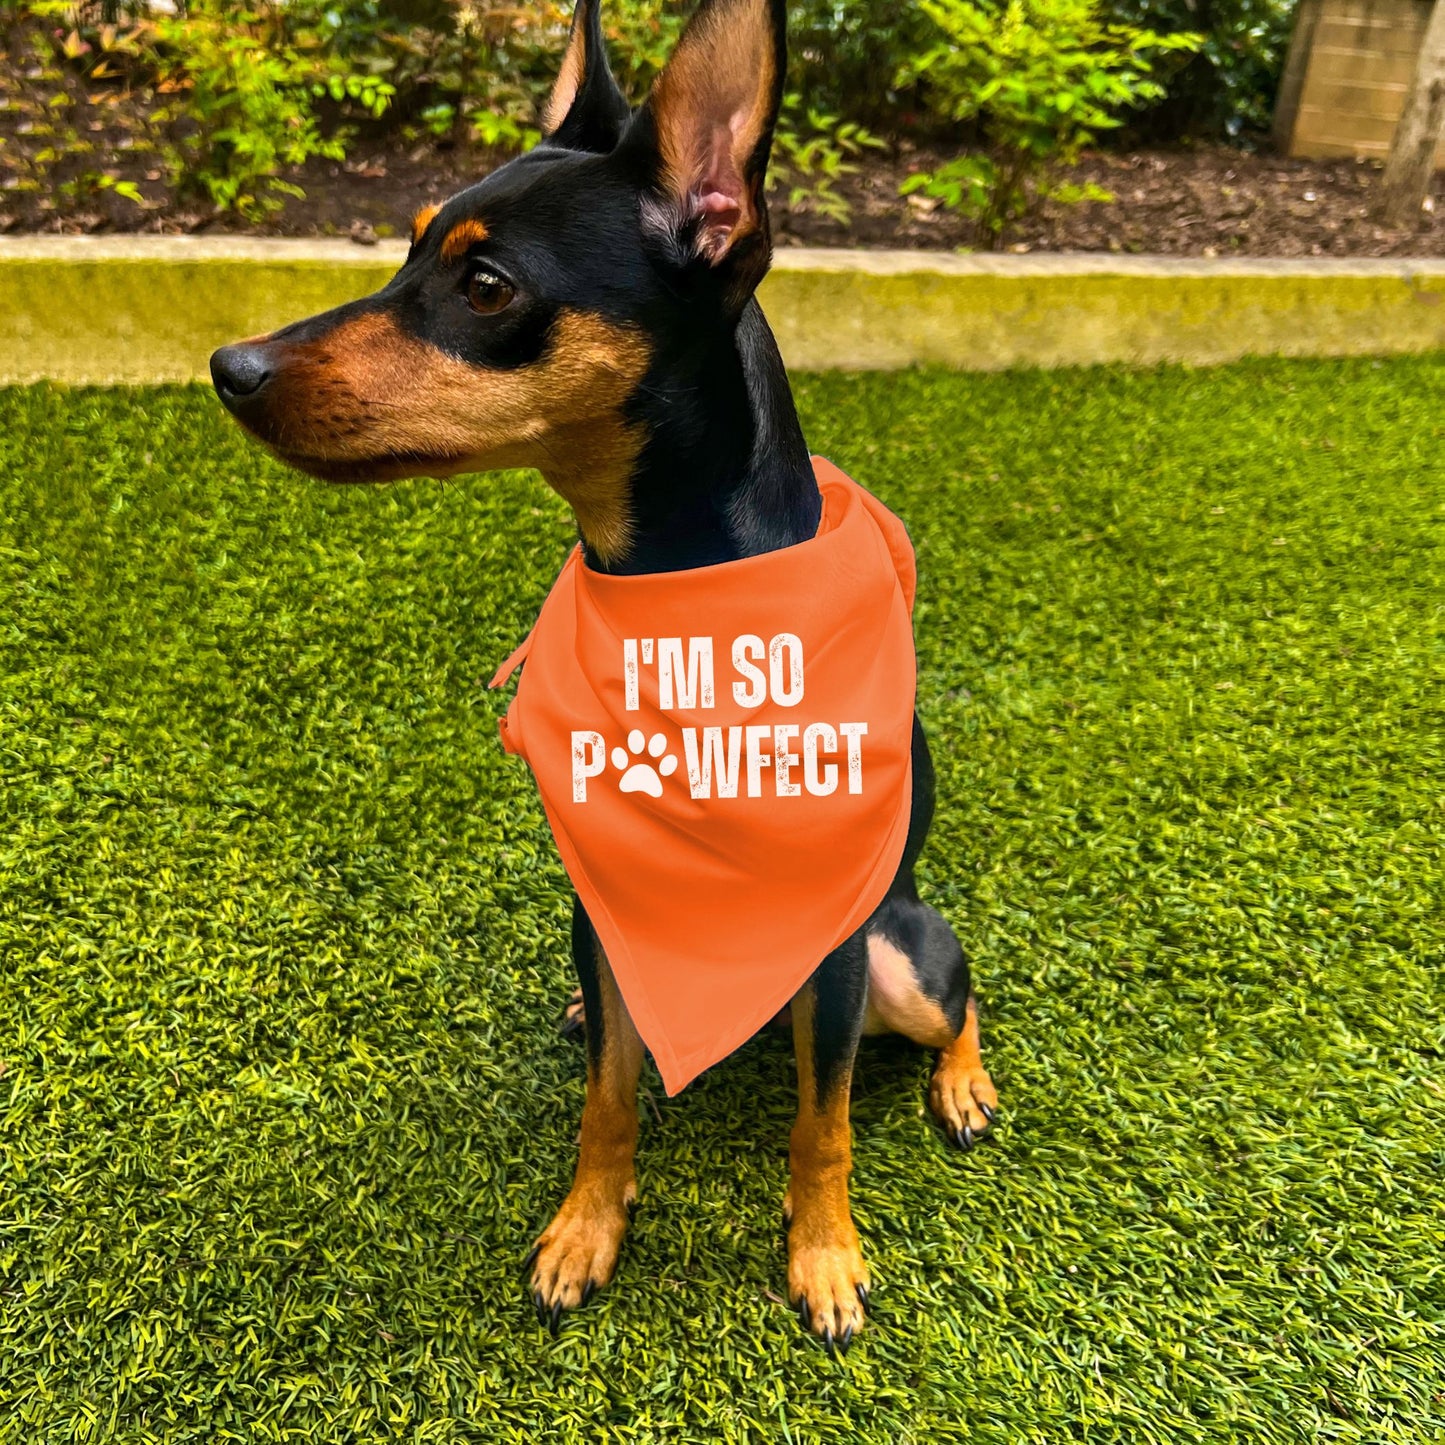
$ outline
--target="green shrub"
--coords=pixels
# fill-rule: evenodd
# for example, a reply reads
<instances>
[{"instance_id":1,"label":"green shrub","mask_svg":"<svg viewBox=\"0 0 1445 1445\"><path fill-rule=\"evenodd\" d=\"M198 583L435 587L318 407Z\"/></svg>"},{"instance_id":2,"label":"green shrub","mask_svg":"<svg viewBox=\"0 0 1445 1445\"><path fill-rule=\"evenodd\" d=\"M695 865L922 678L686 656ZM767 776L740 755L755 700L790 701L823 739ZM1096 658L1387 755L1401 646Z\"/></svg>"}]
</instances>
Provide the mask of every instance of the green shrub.
<instances>
[{"instance_id":1,"label":"green shrub","mask_svg":"<svg viewBox=\"0 0 1445 1445\"><path fill-rule=\"evenodd\" d=\"M791 0L790 102L777 135L774 186L794 205L846 224L849 209L838 184L880 133L949 136L968 153L908 183L973 217L990 243L1035 199L1099 197L1103 192L1059 185L1056 168L1132 114L1143 134L1241 134L1266 122L1293 0L922 0ZM101 77L96 61L120 34L128 46L125 83L144 105L161 100L140 143L158 147L175 188L255 216L293 190L283 172L314 155L341 157L357 120L381 115L404 136L521 151L537 141L536 115L554 77L570 14L570 0L467 0L178 0L176 14L161 16L130 0L10 0L10 13L30 18L46 52L40 69L58 100L41 114L33 94L16 101L30 128L19 140L18 185L72 199L113 183L88 153L87 133L67 120L77 81ZM626 94L637 103L674 47L693 0L607 0L604 18L613 65Z\"/></svg>"},{"instance_id":2,"label":"green shrub","mask_svg":"<svg viewBox=\"0 0 1445 1445\"><path fill-rule=\"evenodd\" d=\"M918 4L884 0L792 0L789 6L790 88L807 97L809 105L887 133L913 130L919 122L917 101L908 88L899 88L895 79L907 59L923 50L936 32Z\"/></svg>"},{"instance_id":3,"label":"green shrub","mask_svg":"<svg viewBox=\"0 0 1445 1445\"><path fill-rule=\"evenodd\" d=\"M909 178L903 192L921 190L976 221L983 240L994 245L1006 226L1038 200L1112 199L1101 188L1065 185L1056 180L1058 167L1071 163L1100 132L1120 125L1119 112L1159 99L1165 92L1155 72L1163 56L1195 49L1200 38L1190 34L1163 35L1138 27L1107 24L1101 16L1099 0L921 0L921 7L942 34L899 70L899 84L918 84L940 120L967 125L980 146L937 170Z\"/></svg>"},{"instance_id":4,"label":"green shrub","mask_svg":"<svg viewBox=\"0 0 1445 1445\"><path fill-rule=\"evenodd\" d=\"M278 172L320 154L338 160L346 155L343 133L323 134L314 105L323 96L339 104L353 103L374 116L385 110L394 88L374 75L348 73L335 57L328 57L310 33L291 34L279 8L248 9L218 0L191 0L185 11L153 21L159 89L175 97L156 119L178 122L164 152L177 191L204 193L218 209L236 209L250 217L280 207L279 195L300 194L299 188L281 179Z\"/></svg>"},{"instance_id":5,"label":"green shrub","mask_svg":"<svg viewBox=\"0 0 1445 1445\"><path fill-rule=\"evenodd\" d=\"M679 38L687 17L693 7L689 0L604 0L603 20L611 65L623 90L634 104L640 103L652 81L665 64ZM555 69L557 51L549 48L551 70Z\"/></svg>"},{"instance_id":6,"label":"green shrub","mask_svg":"<svg viewBox=\"0 0 1445 1445\"><path fill-rule=\"evenodd\" d=\"M0 140L0 182L5 192L43 196L62 203L86 206L102 193L111 192L134 204L143 202L135 182L123 179L114 167L114 135L101 144L85 121L87 95L124 77L144 50L143 29L103 22L80 31L70 5L61 0L36 0L6 12L0 4L0 111L6 132ZM121 148L133 159L156 149L144 120L126 126Z\"/></svg>"},{"instance_id":7,"label":"green shrub","mask_svg":"<svg viewBox=\"0 0 1445 1445\"><path fill-rule=\"evenodd\" d=\"M1298 0L1121 0L1109 0L1105 13L1114 23L1138 25L1163 33L1202 31L1202 42L1196 54L1169 78L1166 95L1140 120L1143 132L1170 140L1185 136L1218 136L1238 140L1268 129Z\"/></svg>"},{"instance_id":8,"label":"green shrub","mask_svg":"<svg viewBox=\"0 0 1445 1445\"><path fill-rule=\"evenodd\" d=\"M804 107L798 93L786 94L774 138L773 154L766 184L770 190L785 189L790 208L809 210L845 227L852 216L850 202L836 190L836 180L859 169L852 161L867 148L883 148L884 142L859 124L813 107Z\"/></svg>"}]
</instances>

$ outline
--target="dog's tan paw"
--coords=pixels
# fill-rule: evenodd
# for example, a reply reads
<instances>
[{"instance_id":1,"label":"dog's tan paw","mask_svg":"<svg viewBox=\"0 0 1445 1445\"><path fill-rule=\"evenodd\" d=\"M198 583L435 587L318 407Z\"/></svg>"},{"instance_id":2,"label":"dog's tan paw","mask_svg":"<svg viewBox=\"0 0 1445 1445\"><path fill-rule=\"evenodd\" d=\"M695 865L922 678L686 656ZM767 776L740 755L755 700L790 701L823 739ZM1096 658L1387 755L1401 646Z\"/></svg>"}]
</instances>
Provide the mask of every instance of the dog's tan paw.
<instances>
[{"instance_id":1,"label":"dog's tan paw","mask_svg":"<svg viewBox=\"0 0 1445 1445\"><path fill-rule=\"evenodd\" d=\"M980 1063L966 1063L946 1052L941 1057L932 1079L929 1095L930 1109L949 1140L962 1149L969 1149L991 1128L998 1110L998 1094L987 1071Z\"/></svg>"},{"instance_id":2,"label":"dog's tan paw","mask_svg":"<svg viewBox=\"0 0 1445 1445\"><path fill-rule=\"evenodd\" d=\"M868 1274L856 1238L851 1241L795 1245L790 1250L788 1273L789 1302L797 1308L802 1325L819 1338L828 1352L846 1353L858 1331L863 1327L869 1291Z\"/></svg>"},{"instance_id":3,"label":"dog's tan paw","mask_svg":"<svg viewBox=\"0 0 1445 1445\"><path fill-rule=\"evenodd\" d=\"M581 1306L613 1278L635 1195L635 1187L629 1183L624 1190L573 1190L550 1225L538 1239L523 1266L530 1269L530 1293L540 1321L556 1336L563 1312Z\"/></svg>"}]
</instances>

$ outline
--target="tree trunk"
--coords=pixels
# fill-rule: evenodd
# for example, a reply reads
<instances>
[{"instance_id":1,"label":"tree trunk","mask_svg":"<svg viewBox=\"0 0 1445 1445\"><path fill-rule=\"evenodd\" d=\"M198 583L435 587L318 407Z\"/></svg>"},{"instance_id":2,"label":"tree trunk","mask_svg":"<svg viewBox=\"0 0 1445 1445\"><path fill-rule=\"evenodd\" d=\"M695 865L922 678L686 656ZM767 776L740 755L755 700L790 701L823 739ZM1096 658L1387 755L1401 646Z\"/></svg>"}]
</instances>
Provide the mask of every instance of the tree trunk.
<instances>
[{"instance_id":1,"label":"tree trunk","mask_svg":"<svg viewBox=\"0 0 1445 1445\"><path fill-rule=\"evenodd\" d=\"M1394 135L1382 183L1379 213L1385 224L1394 227L1415 226L1433 175L1435 154L1445 128L1445 0L1436 0L1422 40L1416 72Z\"/></svg>"}]
</instances>

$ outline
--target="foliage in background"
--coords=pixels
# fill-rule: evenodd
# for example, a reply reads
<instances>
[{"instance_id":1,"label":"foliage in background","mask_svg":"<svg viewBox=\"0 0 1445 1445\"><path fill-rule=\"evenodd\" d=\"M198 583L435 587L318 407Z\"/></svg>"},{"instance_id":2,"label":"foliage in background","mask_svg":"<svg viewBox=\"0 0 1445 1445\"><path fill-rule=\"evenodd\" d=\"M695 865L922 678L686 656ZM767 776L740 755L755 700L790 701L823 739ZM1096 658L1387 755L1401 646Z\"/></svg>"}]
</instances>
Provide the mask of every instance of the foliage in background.
<instances>
[{"instance_id":1,"label":"foliage in background","mask_svg":"<svg viewBox=\"0 0 1445 1445\"><path fill-rule=\"evenodd\" d=\"M1163 33L1199 32L1203 40L1197 52L1169 78L1165 93L1136 123L1141 133L1172 141L1186 136L1221 137L1240 142L1268 130L1277 87L1287 51L1297 0L1108 0L1105 12L1114 23L1137 25Z\"/></svg>"},{"instance_id":2,"label":"foliage in background","mask_svg":"<svg viewBox=\"0 0 1445 1445\"><path fill-rule=\"evenodd\" d=\"M0 110L10 130L0 147L0 170L6 191L50 194L66 204L80 204L108 188L134 202L140 199L134 183L124 180L77 118L86 82L104 94L106 86L125 76L141 47L135 27L106 22L94 26L88 37L61 24L69 7L51 0L34 0L27 10L0 11L5 24L0 54ZM123 137L124 148L134 158L142 158L156 148L148 124ZM111 90L118 97L124 94L124 86Z\"/></svg>"},{"instance_id":3,"label":"foliage in background","mask_svg":"<svg viewBox=\"0 0 1445 1445\"><path fill-rule=\"evenodd\" d=\"M621 4L604 0L603 21L610 63L622 89L634 105L641 103L652 81L664 66L674 47L693 5L692 0L622 0ZM555 73L557 50L549 45L547 53L546 81L549 86ZM568 4L562 8L564 20L571 10Z\"/></svg>"},{"instance_id":4,"label":"foliage in background","mask_svg":"<svg viewBox=\"0 0 1445 1445\"><path fill-rule=\"evenodd\" d=\"M471 140L506 149L524 149L537 141L536 111L555 70L568 16L560 5L549 2L521 7L489 3L457 5L446 0L297 0L286 8L292 27L314 36L351 73L385 80L396 90L396 121L406 130L460 145Z\"/></svg>"},{"instance_id":5,"label":"foliage in background","mask_svg":"<svg viewBox=\"0 0 1445 1445\"><path fill-rule=\"evenodd\" d=\"M1198 53L1164 78L1165 93L1141 105L1130 126L1148 136L1246 139L1251 132L1266 132L1297 0L1106 0L1101 14L1107 23L1148 29L1160 34L1201 33L1204 38ZM789 4L791 61L790 84L808 97L809 103L861 122L886 135L928 134L931 116L914 88L898 79L907 61L925 51L937 35L921 4L883 0L794 0Z\"/></svg>"},{"instance_id":6,"label":"foliage in background","mask_svg":"<svg viewBox=\"0 0 1445 1445\"><path fill-rule=\"evenodd\" d=\"M900 84L922 84L931 105L942 118L969 126L981 146L932 172L921 173L905 183L904 192L920 190L977 221L982 239L994 242L1007 224L1038 200L1074 201L1111 199L1100 187L1065 186L1056 179L1057 168L1070 163L1100 132L1119 126L1121 112L1158 99L1165 91L1157 76L1163 56L1196 48L1199 38L1188 34L1163 35L1137 27L1108 24L1102 17L1099 0L921 0L921 7L942 34L899 70Z\"/></svg>"},{"instance_id":7,"label":"foliage in background","mask_svg":"<svg viewBox=\"0 0 1445 1445\"><path fill-rule=\"evenodd\" d=\"M358 131L381 117L405 138L515 152L537 142L536 114L555 74L571 7L562 0L190 0L169 16L117 0L12 0L8 13L37 19L45 98L20 100L36 110L27 134L47 142L21 146L17 185L65 185L71 198L121 182L88 160L88 141L65 121L72 104L56 74L66 70L93 89L127 89L155 106L154 125L136 144L155 150L178 191L256 215L292 188L284 174L312 155L342 158ZM792 0L789 107L778 130L776 185L798 206L846 224L849 205L838 184L878 135L965 144L968 154L912 184L975 216L989 237L1033 197L1084 198L1050 183L1047 172L1130 113L1141 131L1242 134L1265 123L1294 0L1098 0L933 0L899 6L888 0ZM604 19L613 65L626 92L637 102L670 53L691 8L690 0L607 0ZM1161 64L1171 49L1182 64Z\"/></svg>"},{"instance_id":8,"label":"foliage in background","mask_svg":"<svg viewBox=\"0 0 1445 1445\"><path fill-rule=\"evenodd\" d=\"M768 190L785 189L790 207L808 209L846 227L851 215L850 203L835 189L838 178L857 171L856 158L866 149L883 149L885 142L857 123L803 104L800 94L786 94L776 129L767 180Z\"/></svg>"},{"instance_id":9,"label":"foliage in background","mask_svg":"<svg viewBox=\"0 0 1445 1445\"><path fill-rule=\"evenodd\" d=\"M7 53L24 67L30 93L5 103L27 112L16 131L25 140L45 143L16 146L6 156L15 189L54 189L71 201L107 189L142 203L134 182L120 181L90 138L69 119L81 99L109 106L119 126L140 116L121 142L126 153L153 155L177 196L201 196L218 210L234 209L253 217L277 208L285 194L300 194L280 173L314 156L344 157L353 117L381 117L394 91L383 76L358 72L278 3L193 0L182 11L149 13L143 6L72 5L63 0L26 0L6 33Z\"/></svg>"},{"instance_id":10,"label":"foliage in background","mask_svg":"<svg viewBox=\"0 0 1445 1445\"><path fill-rule=\"evenodd\" d=\"M475 142L507 152L524 150L537 142L536 115L555 75L571 10L558 2L516 7L489 0L457 7L446 0L294 0L284 5L195 0L176 13L149 18L144 6L114 7L129 26L117 32L102 4L27 0L28 14L45 20L63 19L74 28L55 55L41 31L34 36L51 64L78 66L87 79L116 79L88 62L120 33L129 47L131 83L153 87L159 101L149 114L156 134L146 143L159 149L178 194L201 194L216 207L258 214L298 189L281 175L314 155L343 159L353 132L345 117L378 118L395 102L394 121L404 133L452 144ZM785 187L792 203L846 224L849 206L835 186L863 149L883 144L849 115L804 102L791 94L778 130L774 185ZM637 104L671 52L691 7L685 0L614 0L605 13L610 56L620 84ZM60 151L42 154L29 184L44 184ZM79 152L89 148L82 137L70 137Z\"/></svg>"},{"instance_id":11,"label":"foliage in background","mask_svg":"<svg viewBox=\"0 0 1445 1445\"><path fill-rule=\"evenodd\" d=\"M789 5L790 88L807 97L809 104L827 112L840 114L888 135L911 134L928 125L912 91L897 86L896 78L903 61L924 49L934 33L932 25L917 3L892 0L793 0Z\"/></svg>"},{"instance_id":12,"label":"foliage in background","mask_svg":"<svg viewBox=\"0 0 1445 1445\"><path fill-rule=\"evenodd\" d=\"M179 121L164 154L178 192L203 191L218 209L236 209L251 216L280 206L277 196L302 192L280 177L279 172L317 155L338 159L345 157L344 131L323 133L317 113L317 98L327 97L339 105L350 101L375 117L384 111L394 90L390 83L373 75L350 73L323 49L312 32L291 29L279 5L238 5L227 0L190 0L183 14L157 17L152 23L159 92L172 98L154 116L158 122Z\"/></svg>"}]
</instances>

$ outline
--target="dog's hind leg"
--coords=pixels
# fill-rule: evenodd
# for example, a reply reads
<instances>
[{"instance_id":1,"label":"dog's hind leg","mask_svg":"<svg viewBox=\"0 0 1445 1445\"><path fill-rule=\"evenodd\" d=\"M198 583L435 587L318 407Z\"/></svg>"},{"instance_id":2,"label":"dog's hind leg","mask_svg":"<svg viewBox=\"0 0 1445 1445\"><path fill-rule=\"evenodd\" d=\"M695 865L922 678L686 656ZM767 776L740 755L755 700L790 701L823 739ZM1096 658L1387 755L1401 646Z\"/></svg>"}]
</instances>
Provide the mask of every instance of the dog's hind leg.
<instances>
[{"instance_id":1,"label":"dog's hind leg","mask_svg":"<svg viewBox=\"0 0 1445 1445\"><path fill-rule=\"evenodd\" d=\"M793 998L791 1011L798 1076L799 1110L790 1141L790 1184L783 1208L788 1225L788 1294L806 1327L820 1337L828 1349L846 1350L863 1322L869 1282L849 1204L848 1180L851 1169L849 1101L853 1063L864 1017L867 964L861 930L828 956L808 985Z\"/></svg>"},{"instance_id":2,"label":"dog's hind leg","mask_svg":"<svg viewBox=\"0 0 1445 1445\"><path fill-rule=\"evenodd\" d=\"M966 1150L991 1127L997 1108L997 1094L980 1056L977 1001L973 998L969 966L957 938L942 916L919 898L913 871L935 815L935 774L924 730L915 714L912 743L912 807L909 831L901 865L886 898L867 923L868 991L864 1033L896 1032L940 1052L929 1092L930 1108L949 1139Z\"/></svg>"},{"instance_id":3,"label":"dog's hind leg","mask_svg":"<svg viewBox=\"0 0 1445 1445\"><path fill-rule=\"evenodd\" d=\"M636 1092L644 1048L580 901L574 901L572 949L582 982L587 1018L588 1073L578 1161L572 1188L557 1215L537 1241L529 1258L532 1296L540 1318L555 1334L563 1311L585 1303L594 1290L611 1281L636 1194L634 1158L638 1129Z\"/></svg>"},{"instance_id":4,"label":"dog's hind leg","mask_svg":"<svg viewBox=\"0 0 1445 1445\"><path fill-rule=\"evenodd\" d=\"M940 1051L929 1091L929 1106L948 1139L966 1150L991 1127L998 1105L998 1095L981 1058L977 1003L972 994L969 968L957 939L943 917L911 892L911 878L903 878L866 926L869 988L864 1033L895 1032Z\"/></svg>"}]
</instances>

